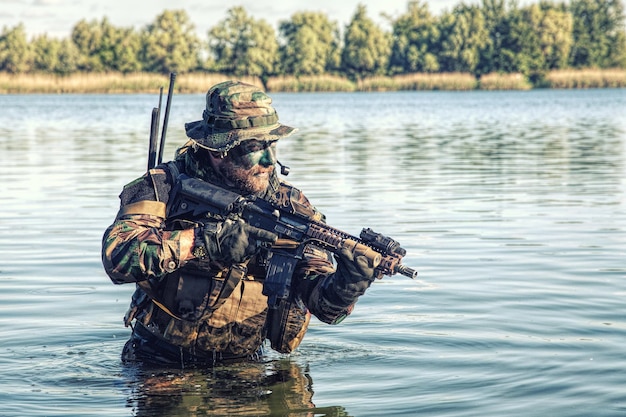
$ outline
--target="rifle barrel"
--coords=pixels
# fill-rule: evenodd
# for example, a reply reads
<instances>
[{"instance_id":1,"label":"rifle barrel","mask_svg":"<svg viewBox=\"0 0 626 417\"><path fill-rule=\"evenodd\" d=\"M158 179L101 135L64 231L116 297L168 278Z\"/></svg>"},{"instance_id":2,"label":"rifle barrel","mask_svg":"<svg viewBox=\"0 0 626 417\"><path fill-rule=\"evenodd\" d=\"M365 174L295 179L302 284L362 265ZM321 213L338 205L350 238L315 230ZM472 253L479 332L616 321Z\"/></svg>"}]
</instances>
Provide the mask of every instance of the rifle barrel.
<instances>
[{"instance_id":1,"label":"rifle barrel","mask_svg":"<svg viewBox=\"0 0 626 417\"><path fill-rule=\"evenodd\" d=\"M403 264L398 264L395 269L395 272L408 277L412 279L416 278L419 272Z\"/></svg>"}]
</instances>

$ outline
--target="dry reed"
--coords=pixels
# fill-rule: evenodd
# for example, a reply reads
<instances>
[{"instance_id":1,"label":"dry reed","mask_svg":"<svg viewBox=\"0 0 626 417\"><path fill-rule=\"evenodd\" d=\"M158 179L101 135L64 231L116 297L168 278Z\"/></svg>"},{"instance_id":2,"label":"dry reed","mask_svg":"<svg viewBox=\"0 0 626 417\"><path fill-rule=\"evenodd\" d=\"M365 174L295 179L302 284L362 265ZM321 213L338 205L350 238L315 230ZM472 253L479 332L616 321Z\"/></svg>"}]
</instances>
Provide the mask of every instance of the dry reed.
<instances>
[{"instance_id":1,"label":"dry reed","mask_svg":"<svg viewBox=\"0 0 626 417\"><path fill-rule=\"evenodd\" d=\"M622 88L626 87L626 69L587 69L575 70L571 69L569 70L556 70L549 73L546 78L549 87L554 88L562 88L566 89L573 88Z\"/></svg>"},{"instance_id":2,"label":"dry reed","mask_svg":"<svg viewBox=\"0 0 626 417\"><path fill-rule=\"evenodd\" d=\"M331 75L307 76L284 76L270 77L267 81L267 91L274 92L398 91L405 90L471 90L475 89L490 90L529 90L533 85L521 74L505 74L495 73L483 75L478 82L470 73L447 73L431 74L416 73L397 75L392 77L378 76L365 78L355 83L344 77ZM161 87L166 87L169 79L166 75L143 73L122 74L118 73L85 73L62 76L39 74L23 74L13 75L0 72L0 94L59 93L153 93ZM584 69L582 70L564 70L552 71L546 75L544 85L551 88L626 88L626 69ZM187 73L178 75L175 87L176 93L205 93L210 86L228 79L236 79L263 87L261 80L257 77L237 77L213 73Z\"/></svg>"},{"instance_id":3,"label":"dry reed","mask_svg":"<svg viewBox=\"0 0 626 417\"><path fill-rule=\"evenodd\" d=\"M346 78L332 75L319 75L317 76L302 76L298 77L292 76L286 76L270 77L267 82L267 90L272 92L346 92L355 91L356 85Z\"/></svg>"},{"instance_id":4,"label":"dry reed","mask_svg":"<svg viewBox=\"0 0 626 417\"><path fill-rule=\"evenodd\" d=\"M400 75L393 77L402 90L435 90L464 91L476 89L476 79L472 74L466 73L460 73L431 73L413 74Z\"/></svg>"},{"instance_id":5,"label":"dry reed","mask_svg":"<svg viewBox=\"0 0 626 417\"><path fill-rule=\"evenodd\" d=\"M532 88L532 84L528 81L524 75L517 73L492 73L481 76L479 83L479 89L484 90L528 90Z\"/></svg>"},{"instance_id":6,"label":"dry reed","mask_svg":"<svg viewBox=\"0 0 626 417\"><path fill-rule=\"evenodd\" d=\"M218 83L229 80L237 80L258 86L258 87L263 88L263 84L258 77L248 76L241 77L212 73L190 73L186 74L183 74L177 77L176 86L177 84L177 92L182 93L205 93L212 86Z\"/></svg>"},{"instance_id":7,"label":"dry reed","mask_svg":"<svg viewBox=\"0 0 626 417\"><path fill-rule=\"evenodd\" d=\"M401 91L405 90L422 91L442 90L447 91L464 91L476 89L476 78L472 75L468 73L414 73L412 74L404 74L391 77L371 77L363 79L358 86L359 91Z\"/></svg>"},{"instance_id":8,"label":"dry reed","mask_svg":"<svg viewBox=\"0 0 626 417\"><path fill-rule=\"evenodd\" d=\"M357 82L357 90L363 92L373 92L394 91L398 91L399 88L395 81L393 77L383 76L373 76L362 79Z\"/></svg>"},{"instance_id":9,"label":"dry reed","mask_svg":"<svg viewBox=\"0 0 626 417\"><path fill-rule=\"evenodd\" d=\"M62 76L38 74L21 74L15 75L0 73L0 94L57 93L152 93L167 85L169 76L159 74L143 73L122 74L118 73L82 74L75 74L68 76ZM215 84L233 78L222 74L189 73L176 76L175 91L179 93L199 93L206 92L209 87ZM256 77L242 77L241 80L255 85L262 86L261 81Z\"/></svg>"}]
</instances>

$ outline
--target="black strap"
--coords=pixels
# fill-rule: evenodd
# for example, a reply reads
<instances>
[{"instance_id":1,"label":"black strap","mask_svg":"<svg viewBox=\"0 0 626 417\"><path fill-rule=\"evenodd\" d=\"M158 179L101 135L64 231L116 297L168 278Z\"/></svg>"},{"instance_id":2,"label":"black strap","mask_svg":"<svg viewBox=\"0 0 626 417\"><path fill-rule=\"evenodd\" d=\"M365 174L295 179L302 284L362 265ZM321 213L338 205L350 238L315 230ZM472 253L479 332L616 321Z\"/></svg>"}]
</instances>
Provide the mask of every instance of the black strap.
<instances>
[{"instance_id":1,"label":"black strap","mask_svg":"<svg viewBox=\"0 0 626 417\"><path fill-rule=\"evenodd\" d=\"M230 296L239 283L247 275L247 267L246 263L242 263L238 264L235 264L229 268L226 278L222 282L221 288L218 289L217 286L219 281L215 280L215 286L210 296L209 305L211 312L217 310Z\"/></svg>"},{"instance_id":2,"label":"black strap","mask_svg":"<svg viewBox=\"0 0 626 417\"><path fill-rule=\"evenodd\" d=\"M175 183L180 174L180 171L175 161L169 161L167 164L167 166L169 170L172 175L173 180Z\"/></svg>"}]
</instances>

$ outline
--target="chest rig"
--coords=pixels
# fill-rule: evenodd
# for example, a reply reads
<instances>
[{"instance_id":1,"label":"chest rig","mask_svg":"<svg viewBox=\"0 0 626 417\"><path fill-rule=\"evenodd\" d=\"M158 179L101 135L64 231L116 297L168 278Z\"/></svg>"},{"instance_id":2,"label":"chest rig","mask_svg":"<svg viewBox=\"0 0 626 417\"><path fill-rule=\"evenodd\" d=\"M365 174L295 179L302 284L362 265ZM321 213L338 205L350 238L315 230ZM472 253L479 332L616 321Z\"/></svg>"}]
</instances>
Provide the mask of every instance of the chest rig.
<instances>
[{"instance_id":1,"label":"chest rig","mask_svg":"<svg viewBox=\"0 0 626 417\"><path fill-rule=\"evenodd\" d=\"M240 282L245 279L255 279L248 275L248 267L250 260L225 268L214 264L209 260L194 259L190 261L183 267L169 274L162 291L163 297L176 311L179 319L190 321L195 321L209 318L213 311L217 310L231 295ZM208 221L223 221L223 218L200 216L196 218L177 219L169 217L170 205L167 206L166 229L173 230L195 227ZM175 182L180 174L177 164L173 161L166 164ZM253 264L257 260L252 260Z\"/></svg>"},{"instance_id":2,"label":"chest rig","mask_svg":"<svg viewBox=\"0 0 626 417\"><path fill-rule=\"evenodd\" d=\"M233 300L241 296L238 308L245 308L247 303L252 303L258 306L254 307L261 321L245 330L247 321L234 326L239 326L235 333L243 339L250 338L256 346L265 337L270 339L272 348L280 352L290 352L300 343L308 325L310 314L300 300L293 300L283 303L278 311L270 317L265 318L265 313L260 313L258 302L263 304L262 310L267 312L267 302L259 291L258 297L243 297L244 288L253 295L266 276L266 253L260 253L247 262L233 265L228 268L222 268L209 260L195 259L188 262L182 267L170 273L158 281L147 281L139 284L140 288L139 292L147 295L150 303L137 318L145 325L156 325L161 335L171 342L182 345L198 345L197 338L202 339L204 330L210 332L212 341L220 339L222 330L217 331L216 326L225 325L222 321L225 310L230 310ZM276 196L280 204L292 207L320 220L323 216L308 204L304 203L298 189L282 183ZM170 205L167 203L166 230L178 230L192 228L208 221L220 221L225 219L201 214L196 218L170 218ZM166 169L170 172L175 186L181 172L175 162L169 162ZM217 312L228 300L228 304L223 309ZM207 347L215 348L211 341ZM153 183L156 190L157 186L153 176ZM232 328L228 325L221 329ZM249 321L257 320L253 317Z\"/></svg>"},{"instance_id":3,"label":"chest rig","mask_svg":"<svg viewBox=\"0 0 626 417\"><path fill-rule=\"evenodd\" d=\"M140 310L144 310L141 318L144 323L150 320L153 312L157 312L176 320L192 323L208 319L214 311L224 304L243 279L255 279L248 274L248 262L235 264L228 268L223 268L208 261L196 259L187 262L185 266L170 273L161 279L152 279L136 283L138 288L133 297L130 308L125 317L125 322L128 326ZM165 230L179 230L191 228L209 220L221 220L204 217L179 219L169 217L169 204L164 213L166 220ZM157 200L159 200L159 177L163 177L165 173L163 169L156 168L149 171ZM174 183L180 174L180 170L175 161L171 161L166 164Z\"/></svg>"}]
</instances>

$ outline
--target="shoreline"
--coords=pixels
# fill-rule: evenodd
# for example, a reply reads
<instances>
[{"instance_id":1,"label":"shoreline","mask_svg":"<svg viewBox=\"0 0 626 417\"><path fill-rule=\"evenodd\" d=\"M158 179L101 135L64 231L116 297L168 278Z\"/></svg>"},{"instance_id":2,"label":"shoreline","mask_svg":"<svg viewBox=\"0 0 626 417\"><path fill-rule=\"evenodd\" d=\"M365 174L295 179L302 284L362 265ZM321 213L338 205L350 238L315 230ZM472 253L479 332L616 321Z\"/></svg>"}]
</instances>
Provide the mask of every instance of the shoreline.
<instances>
[{"instance_id":1,"label":"shoreline","mask_svg":"<svg viewBox=\"0 0 626 417\"><path fill-rule=\"evenodd\" d=\"M179 94L192 93L204 93L212 85L233 78L263 87L269 92L374 92L397 91L437 91L508 90L555 89L626 88L626 69L582 69L549 71L539 85L533 85L521 74L486 74L479 79L468 73L436 73L428 74L420 73L391 76L373 76L354 82L345 77L332 75L302 76L285 76L269 77L264 85L260 78L251 76L241 77L208 73L187 73L178 75L174 91ZM130 74L114 73L82 73L65 76L38 74L19 74L15 75L0 73L0 94L151 94L168 84L168 76L154 73L134 73Z\"/></svg>"}]
</instances>

